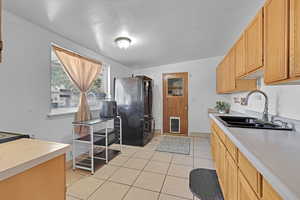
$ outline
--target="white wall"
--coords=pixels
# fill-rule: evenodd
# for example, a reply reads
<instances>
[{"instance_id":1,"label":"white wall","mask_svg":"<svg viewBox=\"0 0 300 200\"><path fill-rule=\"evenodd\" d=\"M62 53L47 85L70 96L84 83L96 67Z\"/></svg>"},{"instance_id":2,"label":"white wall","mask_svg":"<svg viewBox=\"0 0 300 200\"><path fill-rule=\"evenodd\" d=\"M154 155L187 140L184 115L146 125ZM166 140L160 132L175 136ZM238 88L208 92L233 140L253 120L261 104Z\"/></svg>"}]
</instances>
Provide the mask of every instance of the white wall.
<instances>
[{"instance_id":1,"label":"white wall","mask_svg":"<svg viewBox=\"0 0 300 200\"><path fill-rule=\"evenodd\" d=\"M269 100L269 110L270 114L292 119L300 120L300 108L299 104L300 96L300 85L296 85L290 86L292 85L276 86L265 86L263 82L264 82L262 78L258 81L261 83L260 89L268 94ZM241 106L240 104L234 103L234 97L245 97L248 93L239 93L230 95L233 110L245 113L249 110L251 111L262 112L264 108L264 99L260 94L250 97L248 106Z\"/></svg>"},{"instance_id":2,"label":"white wall","mask_svg":"<svg viewBox=\"0 0 300 200\"><path fill-rule=\"evenodd\" d=\"M189 72L189 132L209 132L209 124L207 112L208 108L214 107L216 100L225 98L216 94L216 67L222 58L223 57L214 57L210 58L192 61L172 64L149 68L137 70L134 73L137 75L146 75L154 80L153 113L154 117L156 121L156 129L162 129L163 112L162 83L162 73Z\"/></svg>"},{"instance_id":3,"label":"white wall","mask_svg":"<svg viewBox=\"0 0 300 200\"><path fill-rule=\"evenodd\" d=\"M107 63L111 65L111 77L118 77L127 76L131 74L131 70L120 64L115 62L70 41L58 35L48 31L8 12L4 12L3 19L3 23L4 30L3 34L4 40L4 50L3 63L0 64L0 89L1 93L0 102L0 130L26 133L33 134L38 138L53 141L70 143L71 139L71 123L73 120L73 115L61 116L59 117L47 118L50 102L50 43L53 42L61 46L80 53L81 54Z\"/></svg>"}]
</instances>

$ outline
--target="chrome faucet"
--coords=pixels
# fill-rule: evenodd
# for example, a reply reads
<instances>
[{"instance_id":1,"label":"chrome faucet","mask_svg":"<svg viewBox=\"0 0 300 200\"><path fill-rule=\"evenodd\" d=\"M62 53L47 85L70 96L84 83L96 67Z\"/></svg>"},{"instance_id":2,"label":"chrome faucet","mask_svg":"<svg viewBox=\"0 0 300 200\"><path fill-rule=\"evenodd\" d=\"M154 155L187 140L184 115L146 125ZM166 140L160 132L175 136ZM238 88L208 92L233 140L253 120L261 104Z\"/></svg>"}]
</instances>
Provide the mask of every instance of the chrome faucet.
<instances>
[{"instance_id":1,"label":"chrome faucet","mask_svg":"<svg viewBox=\"0 0 300 200\"><path fill-rule=\"evenodd\" d=\"M256 93L260 93L261 94L265 97L265 105L263 113L262 120L266 122L269 122L268 106L269 102L267 95L263 91L259 90L253 90L255 91L251 91L250 94L249 92L245 99L242 103L242 105L248 105L249 98L252 94Z\"/></svg>"}]
</instances>

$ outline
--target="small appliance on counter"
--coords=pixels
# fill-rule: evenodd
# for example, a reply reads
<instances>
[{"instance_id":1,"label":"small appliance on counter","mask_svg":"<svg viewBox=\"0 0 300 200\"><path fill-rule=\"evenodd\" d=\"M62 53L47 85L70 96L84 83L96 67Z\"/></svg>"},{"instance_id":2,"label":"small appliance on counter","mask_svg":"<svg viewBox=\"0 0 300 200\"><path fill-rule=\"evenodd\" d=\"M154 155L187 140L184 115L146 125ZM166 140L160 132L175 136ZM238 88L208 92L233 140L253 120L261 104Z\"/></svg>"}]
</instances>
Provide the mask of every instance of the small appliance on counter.
<instances>
[{"instance_id":1,"label":"small appliance on counter","mask_svg":"<svg viewBox=\"0 0 300 200\"><path fill-rule=\"evenodd\" d=\"M19 134L15 133L3 132L0 131L0 143L3 143L12 141L23 138L30 138L29 135Z\"/></svg>"},{"instance_id":2,"label":"small appliance on counter","mask_svg":"<svg viewBox=\"0 0 300 200\"><path fill-rule=\"evenodd\" d=\"M117 116L117 105L116 101L108 99L107 99L100 101L100 118L103 119L109 119L116 118Z\"/></svg>"}]
</instances>

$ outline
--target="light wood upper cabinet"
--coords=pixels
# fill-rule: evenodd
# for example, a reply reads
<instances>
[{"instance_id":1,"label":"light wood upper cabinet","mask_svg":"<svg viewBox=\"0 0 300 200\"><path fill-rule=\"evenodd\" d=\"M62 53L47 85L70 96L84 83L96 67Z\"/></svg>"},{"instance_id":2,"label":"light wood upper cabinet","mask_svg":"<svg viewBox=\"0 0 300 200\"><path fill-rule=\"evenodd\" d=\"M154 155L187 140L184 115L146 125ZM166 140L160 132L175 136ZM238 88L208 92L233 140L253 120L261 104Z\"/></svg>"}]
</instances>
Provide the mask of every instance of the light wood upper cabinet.
<instances>
[{"instance_id":1,"label":"light wood upper cabinet","mask_svg":"<svg viewBox=\"0 0 300 200\"><path fill-rule=\"evenodd\" d=\"M259 199L253 191L249 184L248 183L246 179L240 171L238 173L238 200L259 200Z\"/></svg>"},{"instance_id":2,"label":"light wood upper cabinet","mask_svg":"<svg viewBox=\"0 0 300 200\"><path fill-rule=\"evenodd\" d=\"M236 75L236 49L232 48L228 54L219 65L217 69L217 92L220 93L229 93L245 91L249 91L257 89L256 84L256 80L237 80Z\"/></svg>"},{"instance_id":3,"label":"light wood upper cabinet","mask_svg":"<svg viewBox=\"0 0 300 200\"><path fill-rule=\"evenodd\" d=\"M267 0L267 1L264 7L264 31L265 29L264 38L264 71L264 76L266 84L287 79L288 77L288 32L289 6L289 0Z\"/></svg>"},{"instance_id":4,"label":"light wood upper cabinet","mask_svg":"<svg viewBox=\"0 0 300 200\"><path fill-rule=\"evenodd\" d=\"M236 78L235 74L236 74L235 70L236 70L235 52L235 48L231 49L231 50L228 55L228 81L227 79L228 87L228 91L230 92L235 90L236 88Z\"/></svg>"},{"instance_id":5,"label":"light wood upper cabinet","mask_svg":"<svg viewBox=\"0 0 300 200\"><path fill-rule=\"evenodd\" d=\"M238 192L238 185L237 187L238 181L238 168L235 162L231 156L228 152L226 152L225 167L225 199L232 200L238 200L237 194Z\"/></svg>"},{"instance_id":6,"label":"light wood upper cabinet","mask_svg":"<svg viewBox=\"0 0 300 200\"><path fill-rule=\"evenodd\" d=\"M245 73L249 73L263 67L263 15L263 9L261 9L255 18L248 27L245 31L245 41L246 57L245 55L246 63L246 69Z\"/></svg>"},{"instance_id":7,"label":"light wood upper cabinet","mask_svg":"<svg viewBox=\"0 0 300 200\"><path fill-rule=\"evenodd\" d=\"M246 71L245 54L245 38L243 34L240 39L237 42L235 46L236 50L235 52L236 54L235 58L236 70L236 77L238 78L244 75L245 75Z\"/></svg>"},{"instance_id":8,"label":"light wood upper cabinet","mask_svg":"<svg viewBox=\"0 0 300 200\"><path fill-rule=\"evenodd\" d=\"M300 76L300 1L298 0L290 0L290 77L294 78Z\"/></svg>"}]
</instances>

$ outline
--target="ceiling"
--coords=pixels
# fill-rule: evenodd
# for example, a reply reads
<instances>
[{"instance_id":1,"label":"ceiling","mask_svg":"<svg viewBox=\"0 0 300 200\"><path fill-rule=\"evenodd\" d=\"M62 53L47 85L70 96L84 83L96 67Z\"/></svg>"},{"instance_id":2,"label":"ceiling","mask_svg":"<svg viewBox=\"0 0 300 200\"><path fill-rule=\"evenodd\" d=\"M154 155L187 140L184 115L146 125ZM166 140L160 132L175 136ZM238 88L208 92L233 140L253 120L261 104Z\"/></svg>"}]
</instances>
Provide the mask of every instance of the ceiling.
<instances>
[{"instance_id":1,"label":"ceiling","mask_svg":"<svg viewBox=\"0 0 300 200\"><path fill-rule=\"evenodd\" d=\"M24 18L34 23L51 30L79 44L113 59L129 67L136 68L142 68L210 57L224 55L263 3L265 0L28 0L24 1L16 0L4 0L4 9ZM125 50L117 48L113 41L117 36L128 36L132 39L133 44L129 49Z\"/></svg>"}]
</instances>

